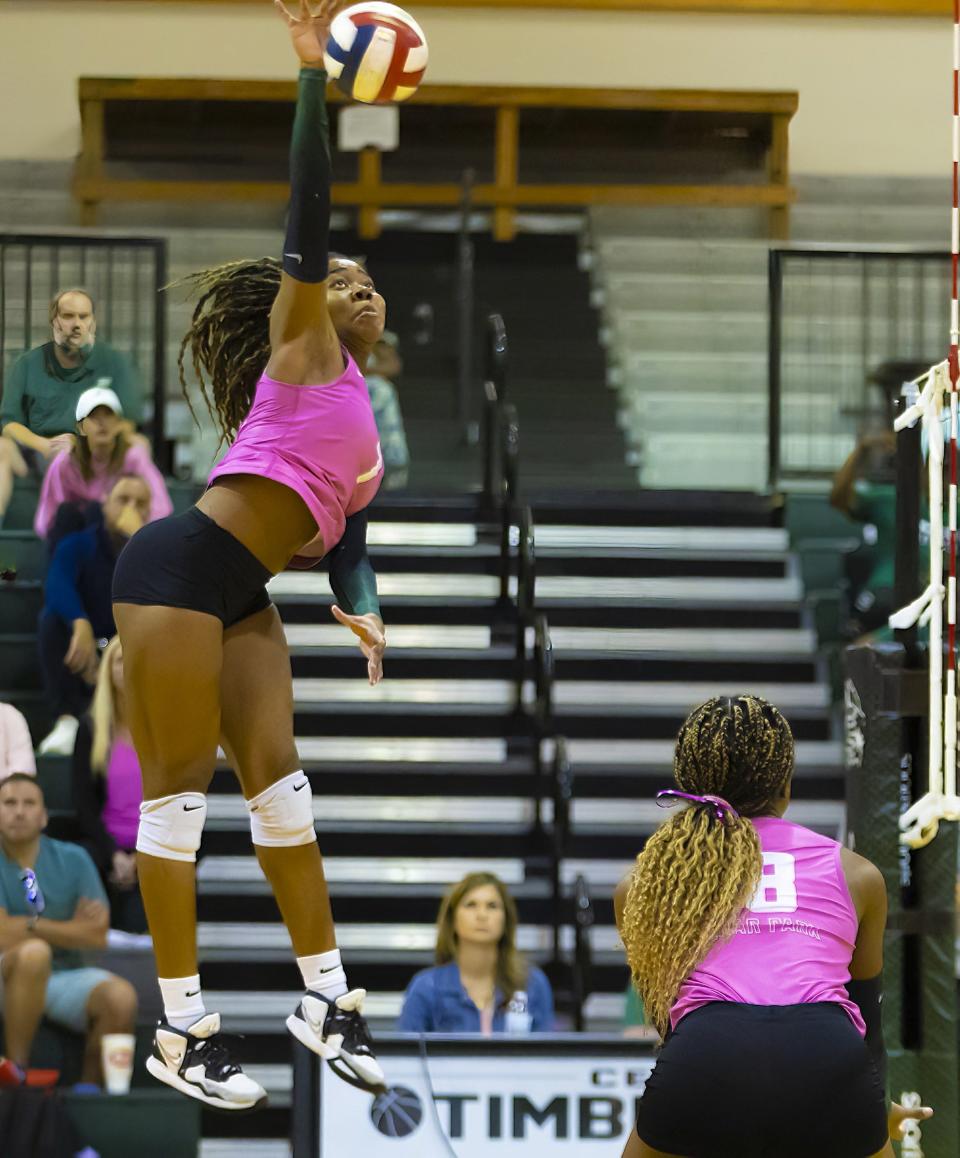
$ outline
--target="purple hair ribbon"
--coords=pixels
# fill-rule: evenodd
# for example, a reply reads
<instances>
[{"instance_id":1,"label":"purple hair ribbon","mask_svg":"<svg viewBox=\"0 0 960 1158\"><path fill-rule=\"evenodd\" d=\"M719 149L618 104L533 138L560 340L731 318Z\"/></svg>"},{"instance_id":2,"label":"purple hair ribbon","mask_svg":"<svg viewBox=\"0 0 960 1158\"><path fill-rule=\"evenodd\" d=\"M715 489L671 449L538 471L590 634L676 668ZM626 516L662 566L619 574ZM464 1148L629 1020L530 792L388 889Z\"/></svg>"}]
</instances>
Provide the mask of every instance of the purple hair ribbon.
<instances>
[{"instance_id":1,"label":"purple hair ribbon","mask_svg":"<svg viewBox=\"0 0 960 1158\"><path fill-rule=\"evenodd\" d=\"M728 801L718 796L709 794L699 795L676 790L663 790L657 793L656 802L661 807L671 807L679 801L686 801L698 807L706 808L712 811L714 819L722 823L732 823L739 818L739 814Z\"/></svg>"}]
</instances>

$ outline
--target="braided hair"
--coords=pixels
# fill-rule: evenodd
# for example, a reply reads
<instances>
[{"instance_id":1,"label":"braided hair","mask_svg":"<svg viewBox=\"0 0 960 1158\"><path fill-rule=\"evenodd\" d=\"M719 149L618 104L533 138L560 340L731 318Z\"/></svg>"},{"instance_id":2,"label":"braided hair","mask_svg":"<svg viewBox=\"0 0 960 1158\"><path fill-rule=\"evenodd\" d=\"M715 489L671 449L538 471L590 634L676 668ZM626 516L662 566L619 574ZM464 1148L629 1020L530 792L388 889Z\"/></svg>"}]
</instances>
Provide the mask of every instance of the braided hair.
<instances>
[{"instance_id":1,"label":"braided hair","mask_svg":"<svg viewBox=\"0 0 960 1158\"><path fill-rule=\"evenodd\" d=\"M786 791L794 766L794 741L789 725L776 708L759 697L744 695L711 699L692 711L678 733L674 759L674 779L682 792L723 797L739 814L739 818L721 822L710 809L689 806L666 821L646 843L634 866L621 917L621 932L633 978L654 1026L664 1035L668 1027L670 1010L682 984L717 941L733 933L738 916L760 882L763 860L758 836L749 818L764 815Z\"/></svg>"},{"instance_id":2,"label":"braided hair","mask_svg":"<svg viewBox=\"0 0 960 1158\"><path fill-rule=\"evenodd\" d=\"M192 415L196 419L186 380L186 361L188 353L208 411L220 430L221 441L231 442L253 403L257 383L270 357L270 312L280 287L282 266L278 259L266 258L240 260L192 274L175 283L173 287L186 286L189 295L198 297L190 326L181 343L178 362L180 384ZM329 261L353 261L365 269L365 258L349 258L337 252L329 252Z\"/></svg>"},{"instance_id":3,"label":"braided hair","mask_svg":"<svg viewBox=\"0 0 960 1158\"><path fill-rule=\"evenodd\" d=\"M237 261L189 275L176 284L186 286L198 299L193 312L191 325L181 343L178 359L179 376L182 390L192 414L196 418L186 381L186 362L188 353L208 411L220 430L222 442L232 440L252 404L256 385L270 357L269 314L281 282L281 263L273 258Z\"/></svg>"}]
</instances>

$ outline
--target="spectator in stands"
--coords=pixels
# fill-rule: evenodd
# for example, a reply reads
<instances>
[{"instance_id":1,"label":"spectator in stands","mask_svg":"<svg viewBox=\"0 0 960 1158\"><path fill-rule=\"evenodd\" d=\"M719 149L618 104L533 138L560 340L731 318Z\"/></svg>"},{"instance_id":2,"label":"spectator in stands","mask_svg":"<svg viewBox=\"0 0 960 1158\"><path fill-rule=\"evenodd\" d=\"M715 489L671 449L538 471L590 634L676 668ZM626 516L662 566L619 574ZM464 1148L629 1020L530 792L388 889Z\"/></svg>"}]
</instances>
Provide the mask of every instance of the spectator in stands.
<instances>
[{"instance_id":1,"label":"spectator in stands","mask_svg":"<svg viewBox=\"0 0 960 1158\"><path fill-rule=\"evenodd\" d=\"M492 1033L507 1030L542 1032L553 1029L553 998L549 981L540 969L525 962L516 949L517 911L515 902L500 879L493 874L481 872L469 874L447 891L439 910L435 967L418 972L408 987L397 1027L401 1032Z\"/></svg>"},{"instance_id":2,"label":"spectator in stands","mask_svg":"<svg viewBox=\"0 0 960 1158\"><path fill-rule=\"evenodd\" d=\"M847 572L850 583L854 617L851 634L862 635L885 626L890 614L895 610L894 589L896 490L893 474L894 435L891 430L863 436L835 476L830 499L832 506L863 526L863 544L847 559Z\"/></svg>"},{"instance_id":3,"label":"spectator in stands","mask_svg":"<svg viewBox=\"0 0 960 1158\"><path fill-rule=\"evenodd\" d=\"M3 979L3 1009L6 1055L21 1068L27 1064L35 1033L43 1014L53 1023L86 1036L83 1081L95 1082L101 1079L100 1040L106 1033L132 1033L136 1022L137 996L130 983L102 969L85 966L83 951L103 949L107 938L109 907L93 862L81 847L42 836L47 820L42 790L33 778L17 773L0 785L0 971ZM29 868L36 876L37 900L31 903L22 875Z\"/></svg>"},{"instance_id":4,"label":"spectator in stands","mask_svg":"<svg viewBox=\"0 0 960 1158\"><path fill-rule=\"evenodd\" d=\"M365 380L379 435L384 468L383 488L387 490L403 489L407 484L409 472L409 453L402 414L395 382L402 373L403 365L399 352L397 336L386 330L375 346L365 373Z\"/></svg>"},{"instance_id":5,"label":"spectator in stands","mask_svg":"<svg viewBox=\"0 0 960 1158\"><path fill-rule=\"evenodd\" d=\"M19 445L27 454L5 447L0 455L0 501L4 496L4 473L19 473L24 457L38 470L62 451L73 448L75 413L80 394L92 387L111 388L122 402L124 427L131 437L146 442L133 432L141 419L142 405L141 392L127 357L96 338L95 306L91 295L84 289L66 289L54 296L49 307L52 340L19 356L6 377L0 409L0 428L5 438Z\"/></svg>"},{"instance_id":6,"label":"spectator in stands","mask_svg":"<svg viewBox=\"0 0 960 1158\"><path fill-rule=\"evenodd\" d=\"M76 436L72 449L61 452L52 460L44 477L34 521L34 530L39 537L47 538L55 524L61 531L82 529L85 507L103 503L119 476L135 474L144 479L150 488L151 500L147 521L163 518L172 512L172 504L162 475L153 462L148 448L141 443L133 443L123 420L123 409L115 392L109 388L92 387L81 395L76 408Z\"/></svg>"},{"instance_id":7,"label":"spectator in stands","mask_svg":"<svg viewBox=\"0 0 960 1158\"><path fill-rule=\"evenodd\" d=\"M27 722L23 715L11 704L0 703L0 783L14 773L36 776L36 767L32 742Z\"/></svg>"},{"instance_id":8,"label":"spectator in stands","mask_svg":"<svg viewBox=\"0 0 960 1158\"><path fill-rule=\"evenodd\" d=\"M48 571L44 607L39 620L39 642L46 693L57 723L40 745L37 754L69 755L73 749L79 718L88 706L96 674L99 640L108 641L115 633L111 600L112 575L121 549L148 518L151 496L147 483L137 475L120 476L102 507L102 518L85 529L66 536L57 546Z\"/></svg>"},{"instance_id":9,"label":"spectator in stands","mask_svg":"<svg viewBox=\"0 0 960 1158\"><path fill-rule=\"evenodd\" d=\"M140 764L127 726L123 673L123 657L119 637L112 638L101 658L90 712L81 719L74 749L72 765L73 799L85 847L89 851L107 888L111 903L111 927L134 933L146 932L146 920L138 888L136 842L143 791Z\"/></svg>"}]
</instances>

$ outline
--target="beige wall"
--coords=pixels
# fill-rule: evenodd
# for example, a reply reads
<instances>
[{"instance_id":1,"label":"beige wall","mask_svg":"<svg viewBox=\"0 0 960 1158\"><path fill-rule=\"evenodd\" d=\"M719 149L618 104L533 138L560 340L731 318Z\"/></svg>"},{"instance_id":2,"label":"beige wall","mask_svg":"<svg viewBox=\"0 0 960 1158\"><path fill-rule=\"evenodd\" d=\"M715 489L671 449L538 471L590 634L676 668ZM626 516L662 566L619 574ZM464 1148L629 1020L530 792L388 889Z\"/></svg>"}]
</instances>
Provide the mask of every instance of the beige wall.
<instances>
[{"instance_id":1,"label":"beige wall","mask_svg":"<svg viewBox=\"0 0 960 1158\"><path fill-rule=\"evenodd\" d=\"M950 27L946 20L736 15L566 12L420 9L410 5L428 31L432 53L430 77L433 82L564 84L590 86L780 88L800 90L801 110L794 123L792 154L794 172L832 174L940 175L950 170ZM74 81L78 75L191 75L277 78L294 74L283 30L266 0L263 4L129 3L100 0L0 0L0 159L69 159L76 151L79 131Z\"/></svg>"}]
</instances>

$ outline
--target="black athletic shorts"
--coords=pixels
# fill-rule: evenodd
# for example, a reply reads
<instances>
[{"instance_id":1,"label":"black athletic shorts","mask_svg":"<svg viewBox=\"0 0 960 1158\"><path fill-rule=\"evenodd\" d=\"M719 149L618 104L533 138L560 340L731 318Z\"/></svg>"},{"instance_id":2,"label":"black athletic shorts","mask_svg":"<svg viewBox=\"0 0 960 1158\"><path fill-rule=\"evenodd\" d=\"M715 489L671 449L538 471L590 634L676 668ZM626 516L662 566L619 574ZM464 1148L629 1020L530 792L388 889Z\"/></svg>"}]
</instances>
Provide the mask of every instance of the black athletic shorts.
<instances>
[{"instance_id":1,"label":"black athletic shorts","mask_svg":"<svg viewBox=\"0 0 960 1158\"><path fill-rule=\"evenodd\" d=\"M868 1158L884 1148L888 1135L885 1092L863 1039L840 1005L825 1003L771 1007L714 1002L685 1016L663 1046L639 1103L637 1132L649 1147L684 1158Z\"/></svg>"},{"instance_id":2,"label":"black athletic shorts","mask_svg":"<svg viewBox=\"0 0 960 1158\"><path fill-rule=\"evenodd\" d=\"M271 605L265 586L272 575L245 546L196 507L192 507L186 513L149 523L136 533L120 554L115 570L112 591L113 602L178 607L207 613L219 618L227 628Z\"/></svg>"}]
</instances>

